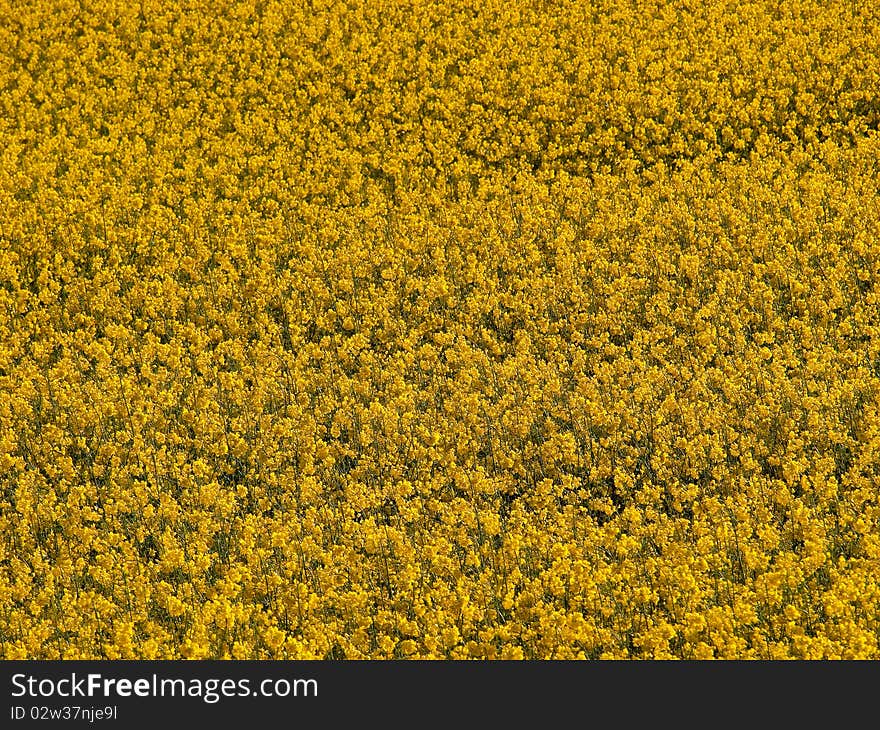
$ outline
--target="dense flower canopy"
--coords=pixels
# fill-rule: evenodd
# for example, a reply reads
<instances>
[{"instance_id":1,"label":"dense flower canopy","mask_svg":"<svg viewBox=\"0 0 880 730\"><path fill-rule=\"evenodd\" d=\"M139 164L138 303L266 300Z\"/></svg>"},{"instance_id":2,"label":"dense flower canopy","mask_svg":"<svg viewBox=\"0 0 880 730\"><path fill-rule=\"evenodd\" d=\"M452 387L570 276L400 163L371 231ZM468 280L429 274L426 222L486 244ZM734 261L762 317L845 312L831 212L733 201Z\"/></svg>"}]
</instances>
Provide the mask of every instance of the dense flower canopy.
<instances>
[{"instance_id":1,"label":"dense flower canopy","mask_svg":"<svg viewBox=\"0 0 880 730\"><path fill-rule=\"evenodd\" d=\"M877 658L880 617L880 4L799 0L790 2L409 0L252 1L0 0L0 658Z\"/></svg>"}]
</instances>

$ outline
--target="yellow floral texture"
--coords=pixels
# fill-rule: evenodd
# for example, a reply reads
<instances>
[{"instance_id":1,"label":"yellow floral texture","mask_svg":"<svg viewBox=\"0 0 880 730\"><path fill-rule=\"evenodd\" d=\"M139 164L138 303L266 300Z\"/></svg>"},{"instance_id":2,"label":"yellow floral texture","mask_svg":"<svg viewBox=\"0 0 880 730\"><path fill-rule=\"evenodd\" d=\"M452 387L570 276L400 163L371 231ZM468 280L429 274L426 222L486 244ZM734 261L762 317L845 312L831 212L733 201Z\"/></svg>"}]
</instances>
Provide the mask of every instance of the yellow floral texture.
<instances>
[{"instance_id":1,"label":"yellow floral texture","mask_svg":"<svg viewBox=\"0 0 880 730\"><path fill-rule=\"evenodd\" d=\"M0 0L0 658L879 658L880 623L880 6L877 2L630 0L265 0Z\"/></svg>"}]
</instances>

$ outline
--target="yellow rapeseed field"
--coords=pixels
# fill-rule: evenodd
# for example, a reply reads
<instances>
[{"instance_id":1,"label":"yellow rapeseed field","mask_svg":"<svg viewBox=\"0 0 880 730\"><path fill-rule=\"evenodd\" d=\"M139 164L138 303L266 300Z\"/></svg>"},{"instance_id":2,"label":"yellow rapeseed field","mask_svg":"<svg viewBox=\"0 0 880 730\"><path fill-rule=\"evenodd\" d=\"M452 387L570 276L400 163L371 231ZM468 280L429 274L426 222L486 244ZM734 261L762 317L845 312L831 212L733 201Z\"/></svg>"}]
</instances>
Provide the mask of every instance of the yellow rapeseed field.
<instances>
[{"instance_id":1,"label":"yellow rapeseed field","mask_svg":"<svg viewBox=\"0 0 880 730\"><path fill-rule=\"evenodd\" d=\"M0 0L0 658L879 658L880 623L880 6L877 2L669 0Z\"/></svg>"}]
</instances>

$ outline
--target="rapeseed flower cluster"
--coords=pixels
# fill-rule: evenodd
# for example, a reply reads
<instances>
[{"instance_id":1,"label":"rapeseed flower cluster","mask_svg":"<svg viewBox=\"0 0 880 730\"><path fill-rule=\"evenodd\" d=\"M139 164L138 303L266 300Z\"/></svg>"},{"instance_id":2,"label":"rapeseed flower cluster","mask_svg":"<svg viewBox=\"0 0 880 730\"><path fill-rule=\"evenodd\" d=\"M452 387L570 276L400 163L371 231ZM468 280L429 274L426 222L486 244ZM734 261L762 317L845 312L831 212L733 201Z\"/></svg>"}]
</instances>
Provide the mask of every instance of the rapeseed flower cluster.
<instances>
[{"instance_id":1,"label":"rapeseed flower cluster","mask_svg":"<svg viewBox=\"0 0 880 730\"><path fill-rule=\"evenodd\" d=\"M880 5L810 0L694 3L689 0L520 2L456 0L218 0L0 0L0 658L877 658L880 633L880 135Z\"/></svg>"}]
</instances>

